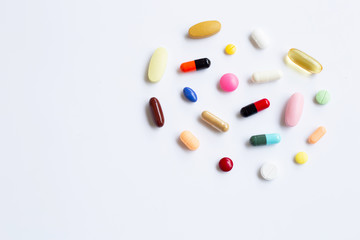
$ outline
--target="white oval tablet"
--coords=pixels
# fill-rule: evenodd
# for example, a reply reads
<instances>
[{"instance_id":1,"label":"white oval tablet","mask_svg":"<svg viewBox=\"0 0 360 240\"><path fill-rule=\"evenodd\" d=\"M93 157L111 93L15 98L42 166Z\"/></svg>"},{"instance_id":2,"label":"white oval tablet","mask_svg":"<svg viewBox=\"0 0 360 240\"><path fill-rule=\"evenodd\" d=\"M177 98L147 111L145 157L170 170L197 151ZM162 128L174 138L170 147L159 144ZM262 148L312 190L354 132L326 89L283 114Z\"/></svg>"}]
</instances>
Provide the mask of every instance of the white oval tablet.
<instances>
[{"instance_id":1,"label":"white oval tablet","mask_svg":"<svg viewBox=\"0 0 360 240\"><path fill-rule=\"evenodd\" d=\"M256 29L252 32L251 37L252 39L257 46L258 48L263 49L267 47L269 45L270 41L267 35L260 29Z\"/></svg>"},{"instance_id":2,"label":"white oval tablet","mask_svg":"<svg viewBox=\"0 0 360 240\"><path fill-rule=\"evenodd\" d=\"M157 48L153 54L150 61L148 71L148 77L150 82L159 82L162 77L165 71L167 63L168 55L167 51L165 48L161 47L159 48Z\"/></svg>"},{"instance_id":3,"label":"white oval tablet","mask_svg":"<svg viewBox=\"0 0 360 240\"><path fill-rule=\"evenodd\" d=\"M262 83L269 82L277 80L279 80L283 75L282 71L278 70L271 70L267 71L257 72L253 73L252 78L252 82L257 83Z\"/></svg>"},{"instance_id":4,"label":"white oval tablet","mask_svg":"<svg viewBox=\"0 0 360 240\"><path fill-rule=\"evenodd\" d=\"M277 177L278 173L278 169L276 165L272 163L266 163L264 164L263 164L260 170L260 173L261 175L264 179L269 181L275 179Z\"/></svg>"}]
</instances>

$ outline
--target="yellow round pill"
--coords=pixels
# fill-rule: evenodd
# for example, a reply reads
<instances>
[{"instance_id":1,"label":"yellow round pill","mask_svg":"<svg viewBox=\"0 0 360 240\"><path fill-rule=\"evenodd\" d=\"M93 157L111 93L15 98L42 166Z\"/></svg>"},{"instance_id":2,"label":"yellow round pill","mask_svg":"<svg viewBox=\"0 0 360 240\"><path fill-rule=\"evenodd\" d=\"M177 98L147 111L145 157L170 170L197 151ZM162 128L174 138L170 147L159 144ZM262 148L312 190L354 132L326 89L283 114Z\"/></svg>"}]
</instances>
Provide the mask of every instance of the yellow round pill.
<instances>
[{"instance_id":1,"label":"yellow round pill","mask_svg":"<svg viewBox=\"0 0 360 240\"><path fill-rule=\"evenodd\" d=\"M296 154L295 158L295 162L299 164L303 164L307 162L308 161L308 157L307 153L304 152L300 152Z\"/></svg>"},{"instance_id":2,"label":"yellow round pill","mask_svg":"<svg viewBox=\"0 0 360 240\"><path fill-rule=\"evenodd\" d=\"M228 44L225 49L225 52L230 55L233 55L236 51L236 46L233 44Z\"/></svg>"}]
</instances>

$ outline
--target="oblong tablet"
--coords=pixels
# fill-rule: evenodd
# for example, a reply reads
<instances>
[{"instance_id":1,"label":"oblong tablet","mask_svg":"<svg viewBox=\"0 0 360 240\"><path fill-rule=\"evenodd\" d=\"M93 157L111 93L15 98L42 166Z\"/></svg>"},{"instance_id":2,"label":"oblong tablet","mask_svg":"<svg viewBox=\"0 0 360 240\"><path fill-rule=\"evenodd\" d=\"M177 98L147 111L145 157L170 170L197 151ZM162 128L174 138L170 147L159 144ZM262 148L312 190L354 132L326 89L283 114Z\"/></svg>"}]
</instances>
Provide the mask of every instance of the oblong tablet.
<instances>
[{"instance_id":1,"label":"oblong tablet","mask_svg":"<svg viewBox=\"0 0 360 240\"><path fill-rule=\"evenodd\" d=\"M208 37L213 35L219 32L221 28L221 23L218 21L215 20L211 21L207 21L201 22L192 26L188 31L189 37L197 39L202 38Z\"/></svg>"},{"instance_id":2,"label":"oblong tablet","mask_svg":"<svg viewBox=\"0 0 360 240\"><path fill-rule=\"evenodd\" d=\"M194 90L188 87L186 87L183 89L183 93L186 98L190 101L192 102L196 102L197 100L197 96Z\"/></svg>"},{"instance_id":3,"label":"oblong tablet","mask_svg":"<svg viewBox=\"0 0 360 240\"><path fill-rule=\"evenodd\" d=\"M269 41L270 43L268 36L262 31L264 30L259 29L255 29L251 34L251 38L258 48L262 49L266 48L269 44Z\"/></svg>"},{"instance_id":4,"label":"oblong tablet","mask_svg":"<svg viewBox=\"0 0 360 240\"><path fill-rule=\"evenodd\" d=\"M297 49L293 48L288 51L288 56L292 62L309 72L312 73L319 73L321 72L323 68L321 64L315 59L307 54Z\"/></svg>"},{"instance_id":5,"label":"oblong tablet","mask_svg":"<svg viewBox=\"0 0 360 240\"><path fill-rule=\"evenodd\" d=\"M149 101L149 106L150 106L154 121L156 123L157 127L161 127L164 125L164 121L165 122L163 113L162 108L158 99L154 97L152 97Z\"/></svg>"},{"instance_id":6,"label":"oblong tablet","mask_svg":"<svg viewBox=\"0 0 360 240\"><path fill-rule=\"evenodd\" d=\"M283 74L282 71L278 70L271 70L267 71L257 72L253 73L252 78L252 82L257 83L263 83L277 80L281 78Z\"/></svg>"},{"instance_id":7,"label":"oblong tablet","mask_svg":"<svg viewBox=\"0 0 360 240\"><path fill-rule=\"evenodd\" d=\"M304 102L304 96L300 93L294 93L290 98L287 103L285 111L285 123L286 125L291 127L296 126L300 119L302 114Z\"/></svg>"},{"instance_id":8,"label":"oblong tablet","mask_svg":"<svg viewBox=\"0 0 360 240\"><path fill-rule=\"evenodd\" d=\"M168 58L168 54L166 49L162 47L158 48L157 48L153 54L150 61L148 71L148 77L150 82L156 82L160 81L165 71L167 63Z\"/></svg>"},{"instance_id":9,"label":"oblong tablet","mask_svg":"<svg viewBox=\"0 0 360 240\"><path fill-rule=\"evenodd\" d=\"M197 149L200 145L200 143L198 139L189 131L185 130L180 135L180 139L188 149L193 151Z\"/></svg>"},{"instance_id":10,"label":"oblong tablet","mask_svg":"<svg viewBox=\"0 0 360 240\"><path fill-rule=\"evenodd\" d=\"M308 141L310 144L314 144L318 142L325 134L326 132L326 128L322 126L321 126L315 130L310 136L308 139Z\"/></svg>"}]
</instances>

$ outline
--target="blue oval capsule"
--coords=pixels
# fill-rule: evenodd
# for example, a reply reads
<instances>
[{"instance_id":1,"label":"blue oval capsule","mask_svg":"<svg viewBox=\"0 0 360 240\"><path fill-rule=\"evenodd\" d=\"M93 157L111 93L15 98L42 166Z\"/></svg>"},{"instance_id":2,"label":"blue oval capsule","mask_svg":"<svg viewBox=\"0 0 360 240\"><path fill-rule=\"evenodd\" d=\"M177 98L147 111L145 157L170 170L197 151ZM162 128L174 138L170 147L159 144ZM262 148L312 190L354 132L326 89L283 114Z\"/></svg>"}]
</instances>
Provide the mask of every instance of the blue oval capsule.
<instances>
[{"instance_id":1,"label":"blue oval capsule","mask_svg":"<svg viewBox=\"0 0 360 240\"><path fill-rule=\"evenodd\" d=\"M191 88L187 87L186 87L183 89L183 93L186 98L190 101L192 102L196 102L197 100L197 96L195 92L195 90L194 92Z\"/></svg>"}]
</instances>

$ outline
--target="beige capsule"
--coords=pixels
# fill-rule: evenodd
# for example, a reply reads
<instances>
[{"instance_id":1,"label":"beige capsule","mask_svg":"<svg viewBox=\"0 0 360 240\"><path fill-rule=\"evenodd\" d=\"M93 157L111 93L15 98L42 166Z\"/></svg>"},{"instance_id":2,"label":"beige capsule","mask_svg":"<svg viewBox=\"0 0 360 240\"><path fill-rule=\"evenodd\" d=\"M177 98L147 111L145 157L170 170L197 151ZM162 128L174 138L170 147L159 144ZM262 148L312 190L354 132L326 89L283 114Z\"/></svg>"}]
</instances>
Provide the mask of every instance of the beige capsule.
<instances>
[{"instance_id":1,"label":"beige capsule","mask_svg":"<svg viewBox=\"0 0 360 240\"><path fill-rule=\"evenodd\" d=\"M228 131L229 127L229 124L219 118L213 114L207 111L203 111L201 115L201 118L210 125L220 131L224 132Z\"/></svg>"},{"instance_id":2,"label":"beige capsule","mask_svg":"<svg viewBox=\"0 0 360 240\"><path fill-rule=\"evenodd\" d=\"M198 139L189 131L187 129L180 134L180 139L188 149L193 151L197 149L200 145L200 143Z\"/></svg>"}]
</instances>

